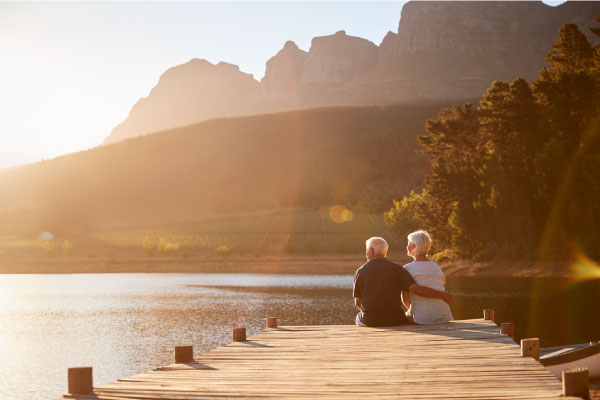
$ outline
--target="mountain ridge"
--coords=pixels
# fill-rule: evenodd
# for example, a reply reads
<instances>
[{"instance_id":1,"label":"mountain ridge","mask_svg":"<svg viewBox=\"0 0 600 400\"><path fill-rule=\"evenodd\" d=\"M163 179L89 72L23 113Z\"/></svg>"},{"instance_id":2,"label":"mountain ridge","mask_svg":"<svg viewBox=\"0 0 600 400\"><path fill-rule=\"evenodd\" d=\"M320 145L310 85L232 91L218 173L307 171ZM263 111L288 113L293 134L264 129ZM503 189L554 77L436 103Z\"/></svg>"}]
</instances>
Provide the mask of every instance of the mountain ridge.
<instances>
[{"instance_id":1,"label":"mountain ridge","mask_svg":"<svg viewBox=\"0 0 600 400\"><path fill-rule=\"evenodd\" d=\"M569 2L553 7L537 2L417 2L409 2L403 7L397 33L389 31L379 46L365 39L348 35L343 30L331 35L313 38L309 51L300 50L293 41L287 41L279 52L267 61L265 75L260 82L230 63L212 64L205 60L195 59L166 71L147 97L140 99L133 107L128 117L111 132L105 143L219 117L248 115L319 106L385 104L430 101L462 101L480 96L494 79L513 80L520 76L531 81L544 64L544 57L555 39L558 28L564 23L575 22L585 34L596 15L600 15L600 2ZM182 75L173 81L163 78L167 75Z\"/></svg>"}]
</instances>

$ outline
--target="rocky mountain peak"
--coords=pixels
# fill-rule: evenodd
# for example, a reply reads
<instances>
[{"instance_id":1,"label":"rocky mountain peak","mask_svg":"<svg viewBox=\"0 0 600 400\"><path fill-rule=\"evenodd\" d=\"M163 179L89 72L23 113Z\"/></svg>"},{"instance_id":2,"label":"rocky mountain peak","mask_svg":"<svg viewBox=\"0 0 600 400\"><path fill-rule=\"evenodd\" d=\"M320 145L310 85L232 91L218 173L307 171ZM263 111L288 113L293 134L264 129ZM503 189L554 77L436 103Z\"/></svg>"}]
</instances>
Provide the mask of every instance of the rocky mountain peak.
<instances>
[{"instance_id":1,"label":"rocky mountain peak","mask_svg":"<svg viewBox=\"0 0 600 400\"><path fill-rule=\"evenodd\" d=\"M300 97L301 85L300 80L307 56L307 52L303 51L292 41L287 41L282 49L273 57L267 61L265 75L261 82L261 90L264 96L274 100L287 99L296 99Z\"/></svg>"},{"instance_id":2,"label":"rocky mountain peak","mask_svg":"<svg viewBox=\"0 0 600 400\"><path fill-rule=\"evenodd\" d=\"M285 42L283 49L291 50L292 49L297 50L299 49L297 45L294 41L289 40Z\"/></svg>"},{"instance_id":3,"label":"rocky mountain peak","mask_svg":"<svg viewBox=\"0 0 600 400\"><path fill-rule=\"evenodd\" d=\"M112 132L107 142L217 117L269 112L295 108L322 105L355 105L429 101L456 101L471 100L482 95L494 79L512 80L520 76L531 81L545 64L544 57L557 36L558 29L565 23L576 23L595 45L599 39L589 34L589 26L596 23L594 17L600 15L600 1L579 2L569 1L554 8L539 2L493 1L411 1L403 6L397 33L388 32L379 47L365 39L349 35L343 29L331 35L313 38L308 52L301 49L292 41L287 41L276 55L267 61L265 75L259 84L252 75L241 72L238 66L223 62L215 65L204 59L194 59L166 71L150 94L136 103L127 119Z\"/></svg>"},{"instance_id":4,"label":"rocky mountain peak","mask_svg":"<svg viewBox=\"0 0 600 400\"><path fill-rule=\"evenodd\" d=\"M301 79L304 84L314 84L325 85L338 84L355 78L373 66L377 62L378 48L375 44L365 39L348 35L342 30L332 35L313 38Z\"/></svg>"},{"instance_id":5,"label":"rocky mountain peak","mask_svg":"<svg viewBox=\"0 0 600 400\"><path fill-rule=\"evenodd\" d=\"M195 58L186 63L171 68L161 75L158 83L151 91L148 96L139 100L133 107L127 119L113 130L104 143L114 142L130 137L192 123L206 119L221 116L233 108L239 114L250 113L256 110L256 102L259 96L259 84L252 75L241 72L237 65L221 62L215 65L206 60Z\"/></svg>"}]
</instances>

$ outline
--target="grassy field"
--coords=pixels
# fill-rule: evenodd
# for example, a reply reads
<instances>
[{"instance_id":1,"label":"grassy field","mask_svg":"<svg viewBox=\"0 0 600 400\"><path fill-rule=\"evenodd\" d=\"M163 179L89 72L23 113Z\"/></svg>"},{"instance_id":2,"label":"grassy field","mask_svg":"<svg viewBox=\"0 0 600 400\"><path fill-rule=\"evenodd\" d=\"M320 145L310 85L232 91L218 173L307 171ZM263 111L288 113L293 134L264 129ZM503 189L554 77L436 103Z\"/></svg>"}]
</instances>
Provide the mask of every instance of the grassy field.
<instances>
[{"instance_id":1,"label":"grassy field","mask_svg":"<svg viewBox=\"0 0 600 400\"><path fill-rule=\"evenodd\" d=\"M394 239L384 224L382 215L354 213L341 205L318 210L294 209L214 216L189 223L115 228L97 232L74 234L44 242L33 238L0 235L0 273L66 273L89 272L242 272L265 273L353 273L364 260L364 242L368 237L376 235L388 238L393 247ZM395 254L403 255L398 249Z\"/></svg>"},{"instance_id":2,"label":"grassy field","mask_svg":"<svg viewBox=\"0 0 600 400\"><path fill-rule=\"evenodd\" d=\"M249 255L258 257L276 254L363 254L365 240L371 236L385 236L392 246L399 245L384 224L382 215L355 213L340 205L316 210L281 210L220 215L188 223L146 226L122 227L96 232L85 232L58 237L51 241L40 241L32 237L0 236L0 257L20 258L43 257L86 257L90 258L131 256L140 257L179 257Z\"/></svg>"},{"instance_id":3,"label":"grassy field","mask_svg":"<svg viewBox=\"0 0 600 400\"><path fill-rule=\"evenodd\" d=\"M94 234L96 239L113 247L133 249L137 248L154 249L163 253L170 252L168 246L160 248L161 241L172 245L172 250L194 252L227 251L237 253L341 253L362 251L366 239L373 235L387 236L392 241L391 234L384 224L382 215L362 214L354 214L342 207L340 214L346 213L346 221L330 207L315 211L303 210L285 210L226 215L186 224L125 228L110 230Z\"/></svg>"}]
</instances>

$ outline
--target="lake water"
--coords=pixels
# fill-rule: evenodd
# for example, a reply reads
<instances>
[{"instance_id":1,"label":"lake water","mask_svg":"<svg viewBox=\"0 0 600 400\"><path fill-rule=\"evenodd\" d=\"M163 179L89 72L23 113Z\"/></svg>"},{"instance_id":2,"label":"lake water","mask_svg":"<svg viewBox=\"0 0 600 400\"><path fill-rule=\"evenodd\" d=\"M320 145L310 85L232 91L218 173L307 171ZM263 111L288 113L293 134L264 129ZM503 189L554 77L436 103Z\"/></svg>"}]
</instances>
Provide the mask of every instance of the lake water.
<instances>
[{"instance_id":1,"label":"lake water","mask_svg":"<svg viewBox=\"0 0 600 400\"><path fill-rule=\"evenodd\" d=\"M0 275L0 400L51 399L66 392L68 366L94 366L94 384L99 385L173 362L173 345L193 344L196 355L231 342L231 328L245 325L250 336L264 328L266 316L277 316L281 325L352 324L355 314L351 295L352 275L262 275L240 274L76 274L72 275ZM447 287L454 295L452 310L456 319L481 318L483 308L495 308L496 322L514 322L517 340L523 337L540 337L543 347L600 340L600 281L574 283L559 279L449 277Z\"/></svg>"}]
</instances>

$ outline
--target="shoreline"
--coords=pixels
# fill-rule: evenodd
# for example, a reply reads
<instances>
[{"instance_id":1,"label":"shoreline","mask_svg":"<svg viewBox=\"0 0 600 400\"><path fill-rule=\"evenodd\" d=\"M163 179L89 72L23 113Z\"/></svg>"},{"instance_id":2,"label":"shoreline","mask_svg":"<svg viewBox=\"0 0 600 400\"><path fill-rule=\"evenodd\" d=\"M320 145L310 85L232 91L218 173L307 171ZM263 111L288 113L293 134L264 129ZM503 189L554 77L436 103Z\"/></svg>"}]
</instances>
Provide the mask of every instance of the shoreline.
<instances>
[{"instance_id":1,"label":"shoreline","mask_svg":"<svg viewBox=\"0 0 600 400\"><path fill-rule=\"evenodd\" d=\"M65 274L88 273L241 273L264 274L352 274L366 261L361 255L337 254L286 254L284 255L270 255L258 257L232 255L224 257L206 256L184 258L180 257L123 257L117 258L61 257L0 259L0 274ZM572 276L567 266L556 264L534 264L523 262L513 262L499 261L484 263L479 263L468 261L457 261L441 264L442 268L446 275L461 276L542 277L551 277L564 278ZM409 260L390 257L392 261L402 265Z\"/></svg>"}]
</instances>

